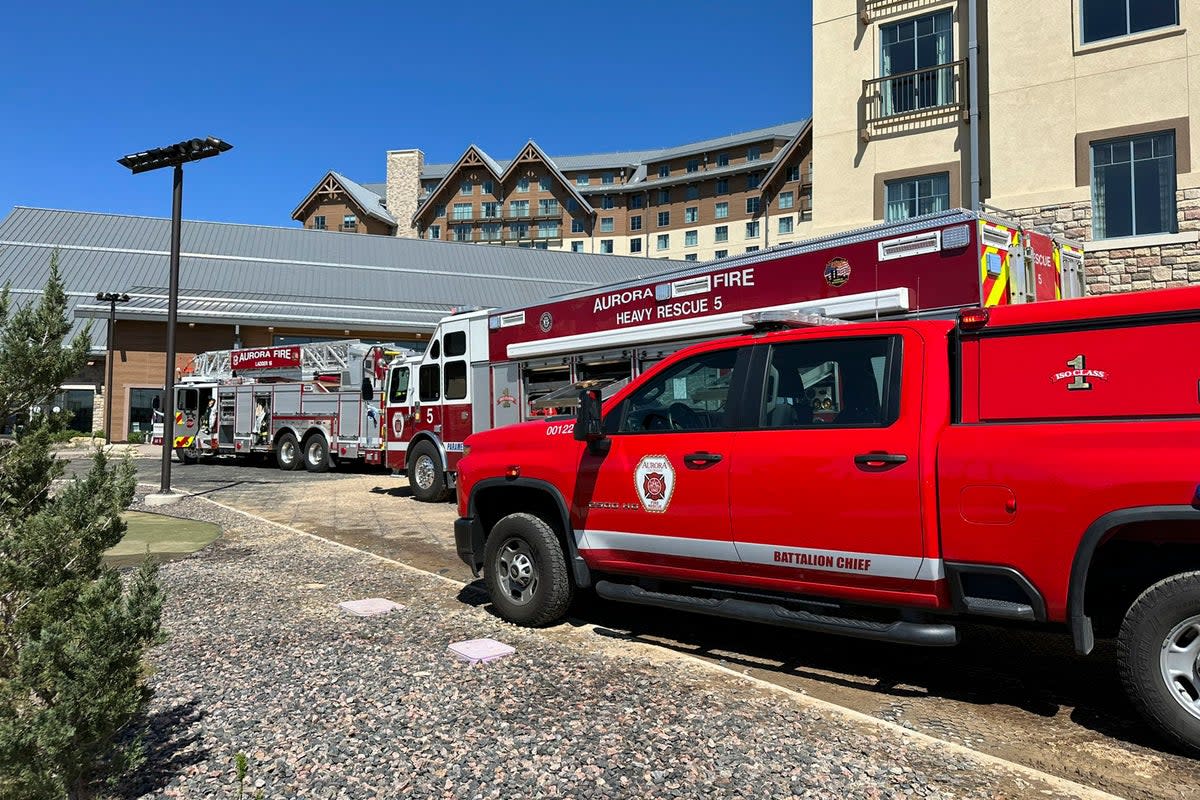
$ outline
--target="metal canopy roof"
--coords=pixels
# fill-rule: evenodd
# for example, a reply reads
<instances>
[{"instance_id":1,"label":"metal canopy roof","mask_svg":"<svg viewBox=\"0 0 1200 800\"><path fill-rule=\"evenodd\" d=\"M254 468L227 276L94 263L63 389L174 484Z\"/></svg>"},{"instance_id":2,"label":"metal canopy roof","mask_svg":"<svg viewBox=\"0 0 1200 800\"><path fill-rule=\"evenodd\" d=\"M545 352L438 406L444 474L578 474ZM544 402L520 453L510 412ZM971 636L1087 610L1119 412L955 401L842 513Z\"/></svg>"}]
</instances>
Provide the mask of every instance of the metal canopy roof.
<instances>
[{"instance_id":1,"label":"metal canopy roof","mask_svg":"<svg viewBox=\"0 0 1200 800\"><path fill-rule=\"evenodd\" d=\"M337 330L432 330L436 320L457 306L518 306L544 300L547 296L630 279L658 271L671 263L640 257L596 255L287 228L185 221L182 229L180 321L217 322ZM134 299L116 309L120 319L165 319L170 219L17 207L0 222L0 281L9 283L17 303L37 297L44 287L52 252L56 251L74 318L107 317L108 305L94 300L98 291L130 292ZM104 322L93 326L94 342L104 342Z\"/></svg>"}]
</instances>

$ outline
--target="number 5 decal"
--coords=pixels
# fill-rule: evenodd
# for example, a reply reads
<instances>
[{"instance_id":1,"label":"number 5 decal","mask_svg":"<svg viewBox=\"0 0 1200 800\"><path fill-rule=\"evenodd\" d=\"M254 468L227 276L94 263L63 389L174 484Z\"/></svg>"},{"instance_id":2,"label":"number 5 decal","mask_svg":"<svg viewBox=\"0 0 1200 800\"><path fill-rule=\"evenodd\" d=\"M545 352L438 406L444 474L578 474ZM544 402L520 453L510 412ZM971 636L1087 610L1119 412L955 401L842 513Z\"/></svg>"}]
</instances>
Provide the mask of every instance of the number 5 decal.
<instances>
[{"instance_id":1,"label":"number 5 decal","mask_svg":"<svg viewBox=\"0 0 1200 800\"><path fill-rule=\"evenodd\" d=\"M426 424L433 424L433 411L432 407L428 407L426 413Z\"/></svg>"}]
</instances>

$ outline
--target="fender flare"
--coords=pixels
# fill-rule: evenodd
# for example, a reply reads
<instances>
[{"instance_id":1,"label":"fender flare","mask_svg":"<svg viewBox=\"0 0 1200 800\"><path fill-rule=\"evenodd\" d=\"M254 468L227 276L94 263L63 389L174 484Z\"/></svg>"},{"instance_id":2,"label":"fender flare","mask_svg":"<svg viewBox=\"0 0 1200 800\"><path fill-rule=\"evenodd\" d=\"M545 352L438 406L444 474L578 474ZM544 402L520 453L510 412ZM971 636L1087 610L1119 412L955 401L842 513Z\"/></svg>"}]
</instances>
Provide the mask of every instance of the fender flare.
<instances>
[{"instance_id":1,"label":"fender flare","mask_svg":"<svg viewBox=\"0 0 1200 800\"><path fill-rule=\"evenodd\" d=\"M407 448L405 452L405 467L407 470L409 463L409 457L417 445L425 441L431 442L434 446L440 460L443 472L448 472L448 465L445 448L440 438L431 432L425 431L420 431L413 436L408 442Z\"/></svg>"},{"instance_id":2,"label":"fender flare","mask_svg":"<svg viewBox=\"0 0 1200 800\"><path fill-rule=\"evenodd\" d=\"M1079 542L1071 568L1067 602L1068 619L1076 651L1084 656L1094 649L1095 637L1091 618L1085 614L1086 590L1090 567L1095 551L1112 530L1123 525L1140 522L1189 521L1200 523L1200 509L1189 505L1161 505L1120 509L1104 514L1089 525Z\"/></svg>"},{"instance_id":3,"label":"fender flare","mask_svg":"<svg viewBox=\"0 0 1200 800\"><path fill-rule=\"evenodd\" d=\"M539 479L517 477L513 479L496 477L479 480L473 485L468 499L467 510L467 517L474 521L472 530L481 554L484 538L484 534L476 509L477 493L482 489L497 487L518 487L536 490L549 496L558 512L562 527L568 562L578 588L588 588L592 582L590 571L586 563L579 554L566 503L557 487L550 483Z\"/></svg>"}]
</instances>

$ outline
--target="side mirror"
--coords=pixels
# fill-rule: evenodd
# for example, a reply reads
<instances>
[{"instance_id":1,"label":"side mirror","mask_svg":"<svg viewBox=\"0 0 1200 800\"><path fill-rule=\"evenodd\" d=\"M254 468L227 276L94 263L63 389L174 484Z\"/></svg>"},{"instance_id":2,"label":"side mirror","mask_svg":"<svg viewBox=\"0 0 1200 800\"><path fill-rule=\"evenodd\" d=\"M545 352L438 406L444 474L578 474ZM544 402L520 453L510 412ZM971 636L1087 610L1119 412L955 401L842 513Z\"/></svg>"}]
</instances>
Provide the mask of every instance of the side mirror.
<instances>
[{"instance_id":1,"label":"side mirror","mask_svg":"<svg viewBox=\"0 0 1200 800\"><path fill-rule=\"evenodd\" d=\"M362 383L361 389L362 399L368 402L372 401L374 398L373 384L369 377L364 377Z\"/></svg>"},{"instance_id":2,"label":"side mirror","mask_svg":"<svg viewBox=\"0 0 1200 800\"><path fill-rule=\"evenodd\" d=\"M596 389L584 390L580 393L577 417L574 429L574 437L575 441L596 442L605 438L602 424L600 391Z\"/></svg>"}]
</instances>

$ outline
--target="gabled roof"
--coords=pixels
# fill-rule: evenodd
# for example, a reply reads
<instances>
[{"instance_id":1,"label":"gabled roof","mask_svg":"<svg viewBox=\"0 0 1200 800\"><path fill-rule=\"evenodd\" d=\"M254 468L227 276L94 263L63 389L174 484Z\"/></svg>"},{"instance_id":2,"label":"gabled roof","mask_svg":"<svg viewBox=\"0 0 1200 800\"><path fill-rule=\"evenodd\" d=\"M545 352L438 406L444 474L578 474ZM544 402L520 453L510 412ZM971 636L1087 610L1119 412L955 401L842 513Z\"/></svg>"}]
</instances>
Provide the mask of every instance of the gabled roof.
<instances>
[{"instance_id":1,"label":"gabled roof","mask_svg":"<svg viewBox=\"0 0 1200 800\"><path fill-rule=\"evenodd\" d=\"M799 131L777 155L774 160L774 164L764 177L761 184L763 188L768 187L781 172L784 165L797 150L802 142L811 130L811 121Z\"/></svg>"},{"instance_id":2,"label":"gabled roof","mask_svg":"<svg viewBox=\"0 0 1200 800\"><path fill-rule=\"evenodd\" d=\"M183 322L212 322L291 326L338 331L348 328L388 333L400 330L430 330L454 306L509 307L540 302L551 294L632 279L676 263L629 256L597 255L380 236L343 235L332 231L186 221L182 224L179 319ZM10 284L14 302L25 302L43 292L51 254L56 250L73 317L95 318L93 343L104 343L108 305L94 302L97 291L130 292L132 302L117 306L118 318L165 321L169 260L170 219L16 207L0 223L0 284Z\"/></svg>"},{"instance_id":3,"label":"gabled roof","mask_svg":"<svg viewBox=\"0 0 1200 800\"><path fill-rule=\"evenodd\" d=\"M334 171L330 171L316 185L292 213L292 219L301 219L305 210L319 193L341 190L349 197L362 213L393 226L397 224L395 219L387 210L382 196Z\"/></svg>"},{"instance_id":4,"label":"gabled roof","mask_svg":"<svg viewBox=\"0 0 1200 800\"><path fill-rule=\"evenodd\" d=\"M471 143L449 171L441 178L439 182L428 194L424 196L421 203L411 217L410 224L415 225L418 217L428 208L432 201L448 184L452 176L463 166L481 166L489 171L497 181L501 181L501 170L497 162L476 145Z\"/></svg>"},{"instance_id":5,"label":"gabled roof","mask_svg":"<svg viewBox=\"0 0 1200 800\"><path fill-rule=\"evenodd\" d=\"M556 164L533 140L529 140L516 158L513 159L501 178L502 182L508 178L520 163L527 163L531 161L541 161L549 168L551 172L563 185L586 213L590 215L595 213L589 202L583 197L570 180L569 181Z\"/></svg>"}]
</instances>

